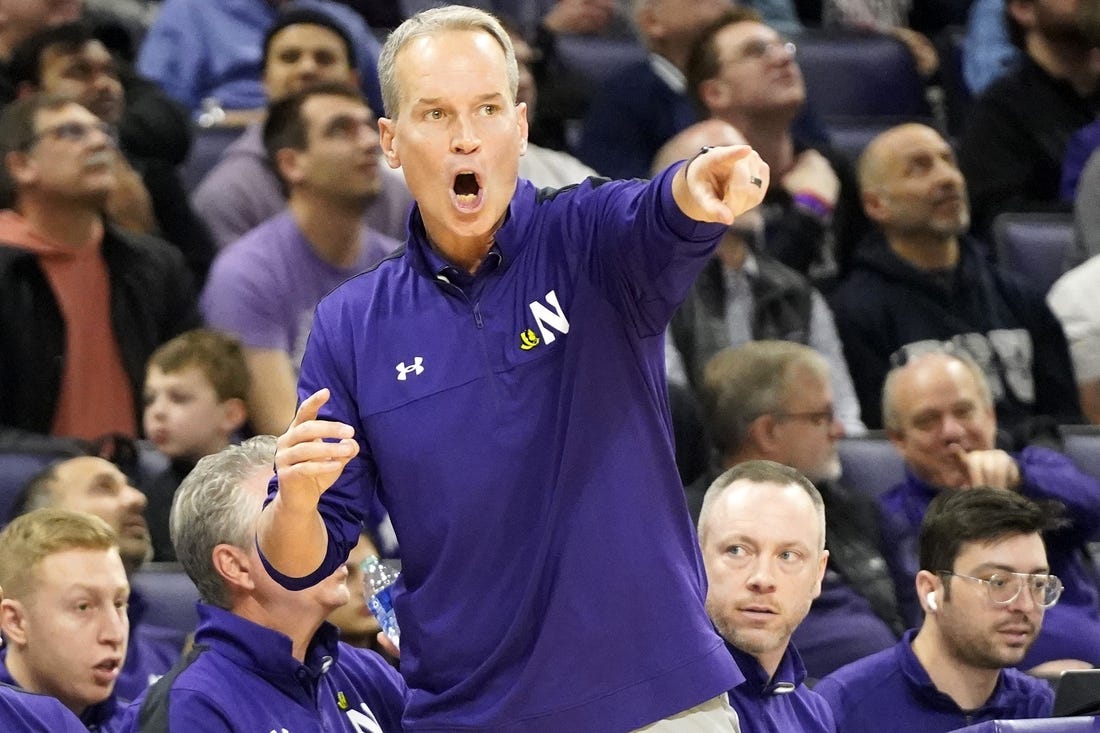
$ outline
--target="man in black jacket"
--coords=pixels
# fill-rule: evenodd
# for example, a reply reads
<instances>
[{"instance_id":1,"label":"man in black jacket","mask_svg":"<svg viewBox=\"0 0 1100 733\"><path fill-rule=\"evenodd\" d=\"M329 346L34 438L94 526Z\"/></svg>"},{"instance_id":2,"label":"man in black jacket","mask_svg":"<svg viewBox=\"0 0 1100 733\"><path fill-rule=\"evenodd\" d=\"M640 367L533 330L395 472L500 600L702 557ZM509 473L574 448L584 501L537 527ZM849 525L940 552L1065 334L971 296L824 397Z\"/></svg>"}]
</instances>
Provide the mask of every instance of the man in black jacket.
<instances>
[{"instance_id":1,"label":"man in black jacket","mask_svg":"<svg viewBox=\"0 0 1100 733\"><path fill-rule=\"evenodd\" d=\"M120 130L119 148L127 164L116 171L118 182L108 205L108 217L125 229L146 233L158 233L180 249L198 282L203 279L216 251L210 232L191 207L178 170L181 159L175 154L172 134L177 105L159 92L151 96L142 81L128 79L125 68L93 33L92 27L80 21L52 26L35 33L16 47L8 69L19 96L39 91L69 94L99 117ZM124 130L139 123L145 127L141 135L125 134Z\"/></svg>"},{"instance_id":2,"label":"man in black jacket","mask_svg":"<svg viewBox=\"0 0 1100 733\"><path fill-rule=\"evenodd\" d=\"M925 351L942 349L946 343L970 356L982 367L993 393L998 420L1009 431L1023 433L1036 416L1045 415L1065 424L1082 420L1065 334L1036 287L988 263L983 245L967 236L970 220L966 183L948 143L931 127L908 123L889 129L872 140L861 157L858 170L864 211L880 230L860 243L850 273L829 296L866 426L882 428L880 400L883 381L888 370Z\"/></svg>"},{"instance_id":3,"label":"man in black jacket","mask_svg":"<svg viewBox=\"0 0 1100 733\"><path fill-rule=\"evenodd\" d=\"M841 471L836 445L844 430L835 414L827 362L808 346L784 341L756 341L721 351L707 363L703 383L703 415L722 470L749 460L764 459L787 465L809 477L823 497L826 511L826 546L830 553L820 595L793 637L811 678L819 678L847 663L893 645L905 626L900 614L897 593L912 593L912 587L895 589L893 557L883 554L876 506L871 499L848 490L839 483ZM717 470L688 487L688 504L696 520L706 488L717 474Z\"/></svg>"},{"instance_id":4,"label":"man in black jacket","mask_svg":"<svg viewBox=\"0 0 1100 733\"><path fill-rule=\"evenodd\" d=\"M116 154L110 128L86 108L64 97L38 93L9 105L0 116L0 179L15 207L0 213L0 426L44 434L90 439L109 432L136 436L145 363L158 344L201 323L190 276L178 250L160 240L127 234L106 224L101 210L116 181L114 169Z\"/></svg>"}]
</instances>

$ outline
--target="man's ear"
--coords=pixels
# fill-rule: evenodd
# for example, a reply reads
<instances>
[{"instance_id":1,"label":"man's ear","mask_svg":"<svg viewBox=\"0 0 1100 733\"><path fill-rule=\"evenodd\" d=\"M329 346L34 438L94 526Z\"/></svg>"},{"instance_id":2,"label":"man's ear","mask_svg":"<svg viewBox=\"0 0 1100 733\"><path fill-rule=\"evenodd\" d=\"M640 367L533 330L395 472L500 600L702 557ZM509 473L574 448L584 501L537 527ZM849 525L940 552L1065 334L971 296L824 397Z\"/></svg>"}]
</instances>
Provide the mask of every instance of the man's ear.
<instances>
[{"instance_id":1,"label":"man's ear","mask_svg":"<svg viewBox=\"0 0 1100 733\"><path fill-rule=\"evenodd\" d=\"M864 211L868 218L875 223L881 223L888 214L887 208L882 196L878 191L872 190L865 190L861 192L861 200Z\"/></svg>"},{"instance_id":2,"label":"man's ear","mask_svg":"<svg viewBox=\"0 0 1100 733\"><path fill-rule=\"evenodd\" d=\"M212 562L215 569L222 577L230 587L238 588L244 591L251 591L256 587L252 573L252 565L248 553L239 548L224 543L216 545L212 552Z\"/></svg>"},{"instance_id":3,"label":"man's ear","mask_svg":"<svg viewBox=\"0 0 1100 733\"><path fill-rule=\"evenodd\" d=\"M26 152L22 151L9 151L3 161L10 177L17 187L25 186L34 182L37 178L37 168Z\"/></svg>"},{"instance_id":4,"label":"man's ear","mask_svg":"<svg viewBox=\"0 0 1100 733\"><path fill-rule=\"evenodd\" d=\"M711 78L704 80L699 84L698 91L698 95L703 104L708 110L720 109L728 106L729 87L723 80Z\"/></svg>"},{"instance_id":5,"label":"man's ear","mask_svg":"<svg viewBox=\"0 0 1100 733\"><path fill-rule=\"evenodd\" d=\"M26 632L27 618L24 607L19 601L12 599L4 599L0 604L0 629L3 633L4 638L12 644L21 645L26 643L27 636Z\"/></svg>"},{"instance_id":6,"label":"man's ear","mask_svg":"<svg viewBox=\"0 0 1100 733\"><path fill-rule=\"evenodd\" d=\"M525 154L527 150L529 130L529 122L527 118L528 112L528 108L526 102L519 102L516 106L517 119L520 129L521 140L520 151L521 156Z\"/></svg>"},{"instance_id":7,"label":"man's ear","mask_svg":"<svg viewBox=\"0 0 1100 733\"><path fill-rule=\"evenodd\" d=\"M904 431L894 428L886 428L885 431L886 436L891 443L898 452L901 452L904 445L905 438Z\"/></svg>"},{"instance_id":8,"label":"man's ear","mask_svg":"<svg viewBox=\"0 0 1100 733\"><path fill-rule=\"evenodd\" d=\"M33 82L25 80L18 84L16 90L16 99L22 99L31 95L40 90L38 88Z\"/></svg>"},{"instance_id":9,"label":"man's ear","mask_svg":"<svg viewBox=\"0 0 1100 733\"><path fill-rule=\"evenodd\" d=\"M918 600L926 613L939 611L939 601L942 597L942 582L938 575L926 570L922 570L917 573L914 582Z\"/></svg>"},{"instance_id":10,"label":"man's ear","mask_svg":"<svg viewBox=\"0 0 1100 733\"><path fill-rule=\"evenodd\" d=\"M247 407L245 401L239 398L231 398L221 402L222 417L220 426L223 432L232 433L238 430L245 424L248 414Z\"/></svg>"},{"instance_id":11,"label":"man's ear","mask_svg":"<svg viewBox=\"0 0 1100 733\"><path fill-rule=\"evenodd\" d=\"M824 575L826 571L829 554L829 550L823 550L820 559L820 565L817 572L816 584L815 585L812 598L816 599L820 596L822 585Z\"/></svg>"},{"instance_id":12,"label":"man's ear","mask_svg":"<svg viewBox=\"0 0 1100 733\"><path fill-rule=\"evenodd\" d=\"M300 157L303 151L300 151L293 148L281 148L276 152L274 163L280 177L288 186L300 183L303 177L301 161Z\"/></svg>"},{"instance_id":13,"label":"man's ear","mask_svg":"<svg viewBox=\"0 0 1100 733\"><path fill-rule=\"evenodd\" d=\"M747 436L750 442L755 445L758 451L768 456L775 455L780 442L776 429L780 423L772 414L765 414L757 417L750 424L747 432Z\"/></svg>"},{"instance_id":14,"label":"man's ear","mask_svg":"<svg viewBox=\"0 0 1100 733\"><path fill-rule=\"evenodd\" d=\"M396 137L395 121L389 118L381 117L378 120L380 144L385 160L391 169L397 169L401 166Z\"/></svg>"},{"instance_id":15,"label":"man's ear","mask_svg":"<svg viewBox=\"0 0 1100 733\"><path fill-rule=\"evenodd\" d=\"M1026 31L1034 27L1036 23L1036 3L1032 0L1008 0L1005 5L1005 11L1010 17Z\"/></svg>"}]
</instances>

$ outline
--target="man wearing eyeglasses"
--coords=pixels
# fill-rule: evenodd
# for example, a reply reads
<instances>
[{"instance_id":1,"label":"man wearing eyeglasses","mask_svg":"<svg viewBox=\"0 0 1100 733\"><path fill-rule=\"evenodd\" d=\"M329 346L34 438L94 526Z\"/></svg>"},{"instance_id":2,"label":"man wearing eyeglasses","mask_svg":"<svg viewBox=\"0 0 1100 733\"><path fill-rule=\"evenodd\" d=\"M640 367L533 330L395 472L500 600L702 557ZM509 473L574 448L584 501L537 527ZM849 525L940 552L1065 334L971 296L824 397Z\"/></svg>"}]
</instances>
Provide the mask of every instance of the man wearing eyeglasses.
<instances>
[{"instance_id":1,"label":"man wearing eyeglasses","mask_svg":"<svg viewBox=\"0 0 1100 733\"><path fill-rule=\"evenodd\" d=\"M845 432L835 412L829 367L823 357L808 346L786 341L756 341L721 351L708 362L702 376L702 400L706 427L722 469L760 458L791 466L811 480L823 498L827 528L828 561L820 592L793 637L811 678L819 678L850 662L893 645L906 626L901 615L893 575L902 576L901 564L884 550L875 502L843 486L837 443ZM717 474L716 470L687 487L688 503L694 519L699 520L703 494Z\"/></svg>"},{"instance_id":2,"label":"man wearing eyeglasses","mask_svg":"<svg viewBox=\"0 0 1100 733\"><path fill-rule=\"evenodd\" d=\"M129 234L105 222L102 207L115 185L116 150L112 131L89 110L65 97L41 93L11 103L0 117L0 181L10 207L0 215L0 426L41 434L89 439L109 433L137 436L145 363L156 346L200 323L191 277L178 250L161 240Z\"/></svg>"},{"instance_id":3,"label":"man wearing eyeglasses","mask_svg":"<svg viewBox=\"0 0 1100 733\"><path fill-rule=\"evenodd\" d=\"M132 78L88 25L79 21L48 27L31 35L15 48L10 65L10 76L20 96L41 91L70 95L105 122L120 129L116 184L107 203L107 213L113 222L133 232L158 233L181 250L196 280L203 279L216 251L209 232L189 204L177 166L182 162L164 129L173 123L174 103L148 93L149 82ZM127 130L142 124L144 136L125 134Z\"/></svg>"},{"instance_id":4,"label":"man wearing eyeglasses","mask_svg":"<svg viewBox=\"0 0 1100 733\"><path fill-rule=\"evenodd\" d=\"M1030 446L1015 454L995 447L997 428L992 393L980 366L962 353L935 352L923 354L888 373L883 391L883 413L888 436L906 463L905 480L879 497L889 532L911 577L918 569L917 533L921 520L936 495L964 492L980 485L1039 499L1055 500L1065 508L1069 526L1047 537L1051 567L1066 585L1065 598L1050 613L1038 640L1018 663L1021 668L1037 674L1056 674L1065 669L1100 665L1100 598L1093 571L1086 563L1086 544L1100 530L1100 482L1078 470L1066 456L1044 447ZM906 608L910 618L919 615L919 607Z\"/></svg>"},{"instance_id":5,"label":"man wearing eyeglasses","mask_svg":"<svg viewBox=\"0 0 1100 733\"><path fill-rule=\"evenodd\" d=\"M822 142L812 138L799 122L806 105L806 89L794 46L750 8L731 8L703 30L693 48L686 66L687 91L707 116L732 124L768 161L777 184L770 189L760 209L766 223L762 249L786 265L819 283L827 282L837 274L837 247L857 239L868 227L859 208L855 179L849 162Z\"/></svg>"},{"instance_id":6,"label":"man wearing eyeglasses","mask_svg":"<svg viewBox=\"0 0 1100 733\"><path fill-rule=\"evenodd\" d=\"M838 730L853 733L899 730L941 733L987 720L1048 717L1052 711L1053 693L1047 682L1015 670L1039 634L1046 610L1058 602L1063 584L1050 571L1042 534L1060 527L1056 508L1033 501L1015 492L984 488L940 494L931 504L920 529L920 567L914 582L925 615L921 628L908 631L895 647L850 664L820 681L815 689L831 706Z\"/></svg>"}]
</instances>

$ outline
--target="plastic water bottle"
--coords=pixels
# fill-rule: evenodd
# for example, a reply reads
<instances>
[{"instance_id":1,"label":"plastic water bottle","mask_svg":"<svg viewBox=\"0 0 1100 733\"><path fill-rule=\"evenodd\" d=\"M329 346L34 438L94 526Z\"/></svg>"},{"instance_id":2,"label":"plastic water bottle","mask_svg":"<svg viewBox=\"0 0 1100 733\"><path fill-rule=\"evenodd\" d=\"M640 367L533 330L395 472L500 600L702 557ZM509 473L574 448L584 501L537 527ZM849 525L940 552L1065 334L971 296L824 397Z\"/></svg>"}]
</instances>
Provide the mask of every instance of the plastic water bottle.
<instances>
[{"instance_id":1,"label":"plastic water bottle","mask_svg":"<svg viewBox=\"0 0 1100 733\"><path fill-rule=\"evenodd\" d=\"M362 562L364 591L368 597L368 606L379 622L382 630L395 646L400 647L400 630L393 607L392 598L393 585L396 581L400 572L393 562L380 560L377 556L371 555Z\"/></svg>"}]
</instances>

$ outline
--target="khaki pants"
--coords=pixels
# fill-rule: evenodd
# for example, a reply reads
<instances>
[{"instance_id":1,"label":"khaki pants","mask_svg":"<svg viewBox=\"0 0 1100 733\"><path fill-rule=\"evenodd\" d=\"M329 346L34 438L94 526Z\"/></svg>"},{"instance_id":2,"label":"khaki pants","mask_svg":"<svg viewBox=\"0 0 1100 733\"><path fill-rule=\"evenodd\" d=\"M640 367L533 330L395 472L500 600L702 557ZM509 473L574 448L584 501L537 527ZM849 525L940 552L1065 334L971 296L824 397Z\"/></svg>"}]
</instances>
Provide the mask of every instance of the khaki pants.
<instances>
[{"instance_id":1,"label":"khaki pants","mask_svg":"<svg viewBox=\"0 0 1100 733\"><path fill-rule=\"evenodd\" d=\"M687 710L639 729L633 733L741 733L737 715L729 704L727 696L723 694Z\"/></svg>"}]
</instances>

